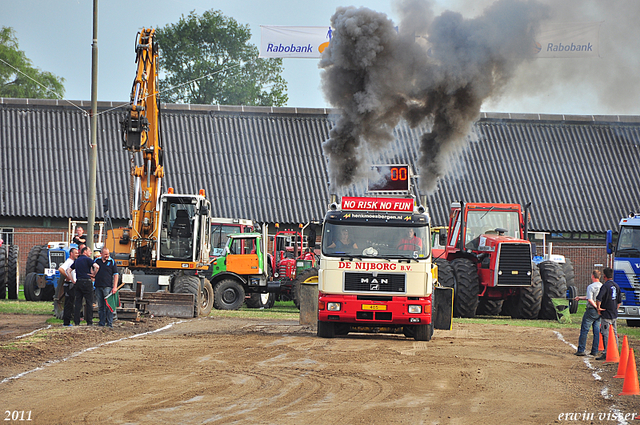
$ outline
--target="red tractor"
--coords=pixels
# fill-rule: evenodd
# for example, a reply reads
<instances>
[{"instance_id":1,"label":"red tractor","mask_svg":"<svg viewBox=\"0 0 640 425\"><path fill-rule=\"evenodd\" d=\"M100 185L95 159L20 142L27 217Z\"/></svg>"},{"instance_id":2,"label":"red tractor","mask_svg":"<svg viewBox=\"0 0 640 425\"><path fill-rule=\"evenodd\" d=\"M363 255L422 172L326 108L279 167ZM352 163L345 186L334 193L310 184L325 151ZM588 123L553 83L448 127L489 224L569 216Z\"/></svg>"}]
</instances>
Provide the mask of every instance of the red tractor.
<instances>
[{"instance_id":1,"label":"red tractor","mask_svg":"<svg viewBox=\"0 0 640 425\"><path fill-rule=\"evenodd\" d=\"M318 263L313 248L315 245L315 231L312 230L307 240L312 242L306 244L303 235L302 231L287 230L277 231L274 237L272 263L274 273L273 278L281 281L281 293L278 295L281 300L293 300L298 309L300 306L299 293L301 284L307 281L317 279L318 271Z\"/></svg>"},{"instance_id":2,"label":"red tractor","mask_svg":"<svg viewBox=\"0 0 640 425\"><path fill-rule=\"evenodd\" d=\"M544 261L537 265L532 262L532 245L527 239L526 217L527 209L518 204L500 204L452 202L446 245L443 250L433 249L433 255L438 266L439 280L445 286L454 287L454 315L458 317L473 317L477 314L484 315L506 314L515 318L534 319L556 319L556 312L551 299L566 297L566 283L562 266L551 261Z\"/></svg>"}]
</instances>

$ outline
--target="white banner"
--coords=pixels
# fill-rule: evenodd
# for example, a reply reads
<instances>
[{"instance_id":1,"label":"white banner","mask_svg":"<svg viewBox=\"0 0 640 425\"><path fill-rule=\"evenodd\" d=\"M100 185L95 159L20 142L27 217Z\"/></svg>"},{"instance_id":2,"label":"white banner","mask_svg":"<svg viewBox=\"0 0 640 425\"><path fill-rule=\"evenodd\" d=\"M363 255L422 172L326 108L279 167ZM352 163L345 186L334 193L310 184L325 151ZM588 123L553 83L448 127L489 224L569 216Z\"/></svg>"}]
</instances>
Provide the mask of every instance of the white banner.
<instances>
[{"instance_id":1,"label":"white banner","mask_svg":"<svg viewBox=\"0 0 640 425\"><path fill-rule=\"evenodd\" d=\"M542 25L540 30L535 39L535 57L540 58L578 58L599 57L599 31L601 22L588 22L586 23L547 23Z\"/></svg>"},{"instance_id":2,"label":"white banner","mask_svg":"<svg viewBox=\"0 0 640 425\"><path fill-rule=\"evenodd\" d=\"M330 43L332 29L328 26L261 26L261 37L260 58L312 58L319 59L323 51Z\"/></svg>"}]
</instances>

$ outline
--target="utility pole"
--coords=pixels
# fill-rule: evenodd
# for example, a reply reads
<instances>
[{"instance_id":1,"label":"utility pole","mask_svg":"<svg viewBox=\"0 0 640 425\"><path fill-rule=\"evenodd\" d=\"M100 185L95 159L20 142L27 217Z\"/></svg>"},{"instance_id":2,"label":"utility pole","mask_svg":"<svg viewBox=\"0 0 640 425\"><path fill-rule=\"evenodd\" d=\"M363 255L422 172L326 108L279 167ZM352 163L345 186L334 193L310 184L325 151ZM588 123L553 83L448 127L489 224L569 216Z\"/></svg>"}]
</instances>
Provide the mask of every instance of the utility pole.
<instances>
[{"instance_id":1,"label":"utility pole","mask_svg":"<svg viewBox=\"0 0 640 425\"><path fill-rule=\"evenodd\" d=\"M92 55L92 69L91 92L91 118L90 122L91 142L89 178L88 197L88 206L87 245L91 251L91 256L93 256L96 198L97 141L97 83L98 61L98 34L97 30L98 24L98 0L93 0L93 32Z\"/></svg>"}]
</instances>

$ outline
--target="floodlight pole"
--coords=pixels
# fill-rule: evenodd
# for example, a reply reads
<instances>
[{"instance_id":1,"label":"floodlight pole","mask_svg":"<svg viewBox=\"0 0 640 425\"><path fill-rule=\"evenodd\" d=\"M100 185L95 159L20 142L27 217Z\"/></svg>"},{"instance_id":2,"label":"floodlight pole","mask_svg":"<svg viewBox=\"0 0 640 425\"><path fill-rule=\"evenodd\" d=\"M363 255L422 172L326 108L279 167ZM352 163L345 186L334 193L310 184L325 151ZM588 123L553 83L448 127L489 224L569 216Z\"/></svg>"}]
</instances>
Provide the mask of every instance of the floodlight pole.
<instances>
[{"instance_id":1,"label":"floodlight pole","mask_svg":"<svg viewBox=\"0 0 640 425\"><path fill-rule=\"evenodd\" d=\"M87 244L93 254L96 200L97 139L97 82L98 60L98 47L97 34L98 21L97 17L98 7L98 0L93 0L93 32L92 55L91 103L90 121L91 141L89 173L88 206Z\"/></svg>"}]
</instances>

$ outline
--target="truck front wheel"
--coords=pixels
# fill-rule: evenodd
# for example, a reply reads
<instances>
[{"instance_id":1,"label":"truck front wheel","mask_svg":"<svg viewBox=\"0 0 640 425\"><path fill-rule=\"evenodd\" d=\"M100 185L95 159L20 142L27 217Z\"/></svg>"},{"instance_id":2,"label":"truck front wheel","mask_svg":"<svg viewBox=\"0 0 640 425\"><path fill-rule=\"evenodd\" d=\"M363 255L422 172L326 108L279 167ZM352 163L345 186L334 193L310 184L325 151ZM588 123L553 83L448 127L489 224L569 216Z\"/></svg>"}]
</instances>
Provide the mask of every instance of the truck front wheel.
<instances>
[{"instance_id":1,"label":"truck front wheel","mask_svg":"<svg viewBox=\"0 0 640 425\"><path fill-rule=\"evenodd\" d=\"M335 337L335 324L331 322L328 322L318 321L317 326L317 335L318 337L327 338L331 338Z\"/></svg>"},{"instance_id":2,"label":"truck front wheel","mask_svg":"<svg viewBox=\"0 0 640 425\"><path fill-rule=\"evenodd\" d=\"M214 291L214 308L222 310L239 310L245 299L245 292L243 286L238 282L232 279L225 279L216 284Z\"/></svg>"},{"instance_id":3,"label":"truck front wheel","mask_svg":"<svg viewBox=\"0 0 640 425\"><path fill-rule=\"evenodd\" d=\"M433 324L427 324L425 325L415 325L413 330L414 336L415 341L430 341L432 337L433 333Z\"/></svg>"}]
</instances>

